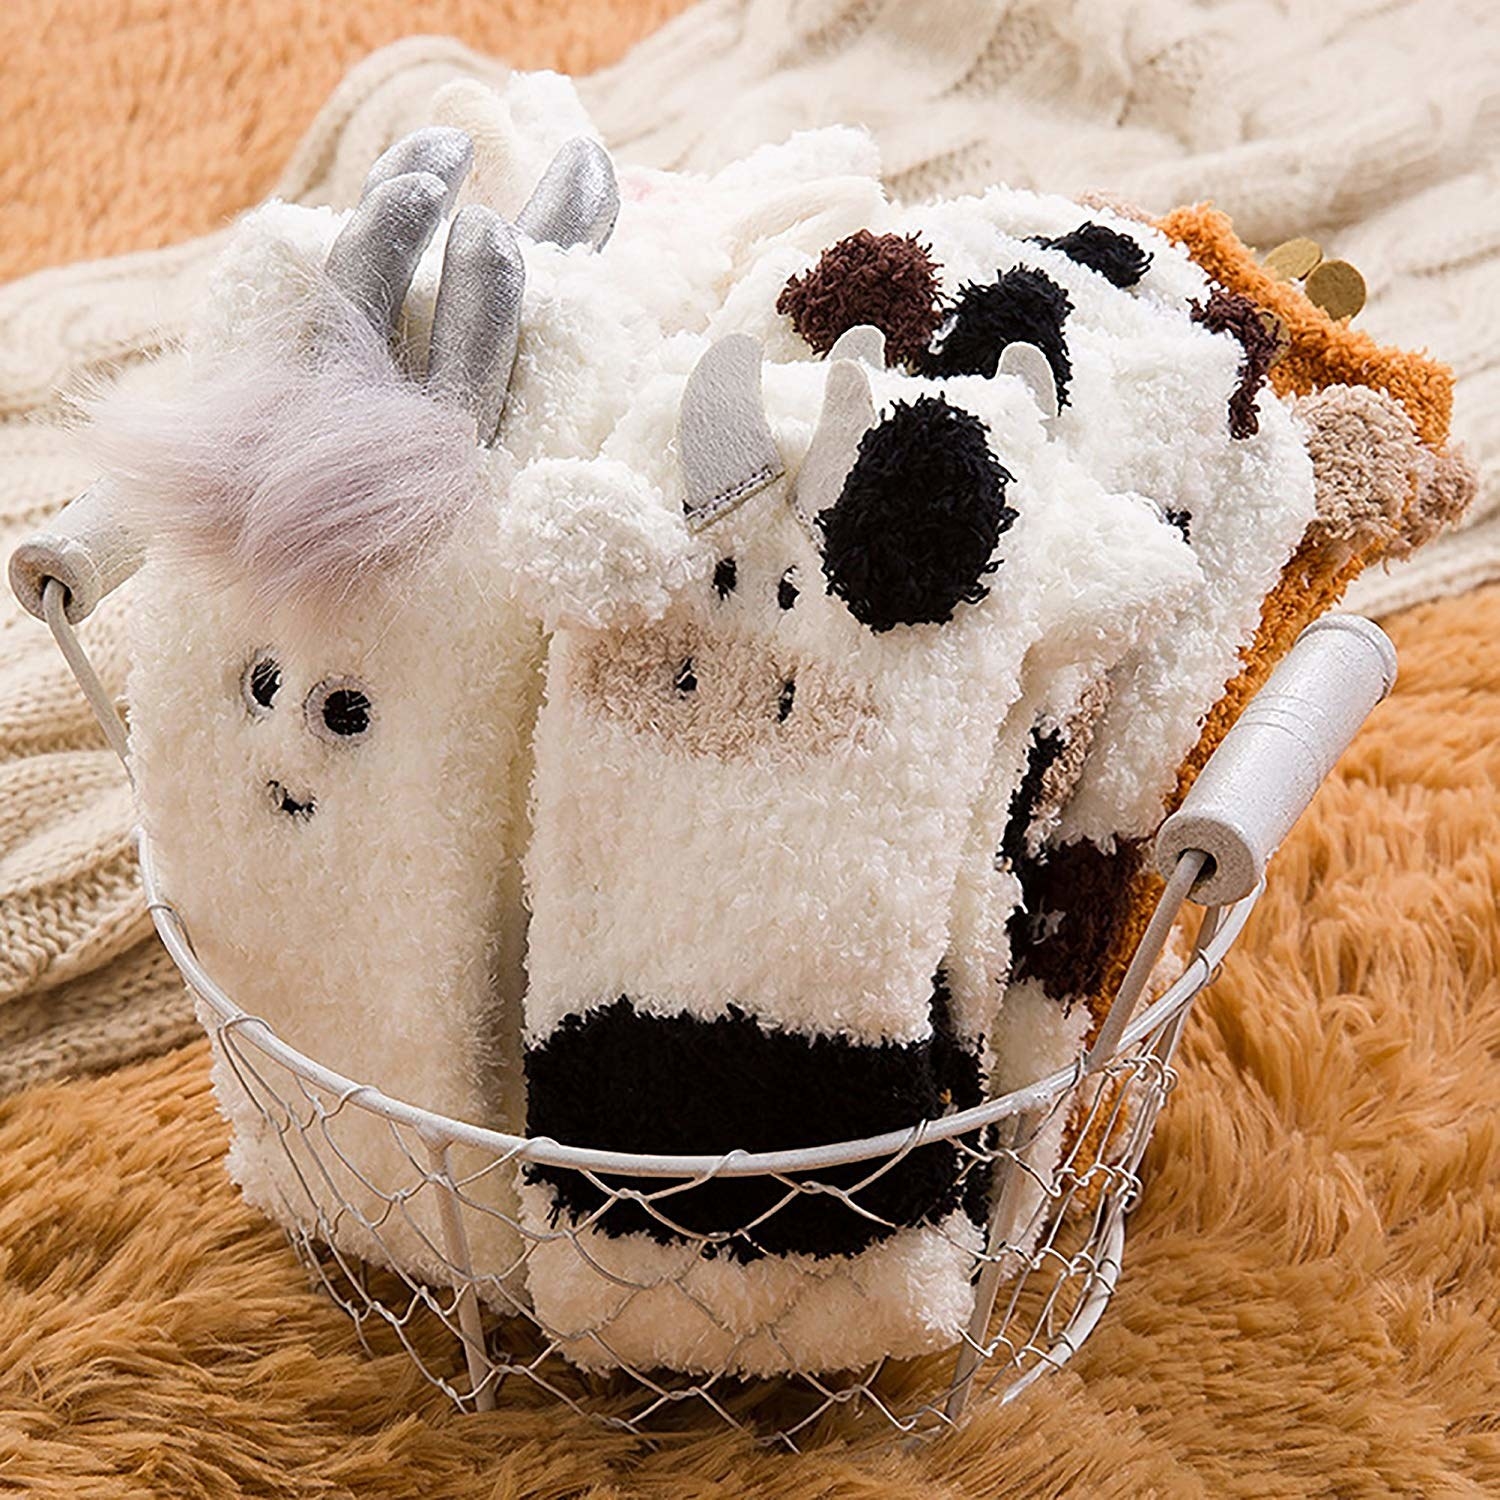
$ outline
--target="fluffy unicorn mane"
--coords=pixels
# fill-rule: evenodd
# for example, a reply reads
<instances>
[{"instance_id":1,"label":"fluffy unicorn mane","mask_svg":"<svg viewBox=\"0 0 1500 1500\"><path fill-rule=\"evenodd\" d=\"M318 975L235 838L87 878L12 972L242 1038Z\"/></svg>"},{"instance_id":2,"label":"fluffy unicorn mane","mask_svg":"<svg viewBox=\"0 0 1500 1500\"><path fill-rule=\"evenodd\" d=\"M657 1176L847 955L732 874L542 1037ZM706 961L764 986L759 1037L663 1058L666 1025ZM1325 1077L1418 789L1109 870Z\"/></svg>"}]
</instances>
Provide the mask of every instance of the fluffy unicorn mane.
<instances>
[{"instance_id":1,"label":"fluffy unicorn mane","mask_svg":"<svg viewBox=\"0 0 1500 1500\"><path fill-rule=\"evenodd\" d=\"M435 396L401 372L385 341L346 299L325 282L300 302L248 327L240 351L194 372L188 391L169 399L117 392L89 405L93 425L84 439L131 519L155 551L205 572L208 584L247 583L257 604L272 610L291 603L324 617L375 581L410 574L487 498L488 479L472 416Z\"/></svg>"}]
</instances>

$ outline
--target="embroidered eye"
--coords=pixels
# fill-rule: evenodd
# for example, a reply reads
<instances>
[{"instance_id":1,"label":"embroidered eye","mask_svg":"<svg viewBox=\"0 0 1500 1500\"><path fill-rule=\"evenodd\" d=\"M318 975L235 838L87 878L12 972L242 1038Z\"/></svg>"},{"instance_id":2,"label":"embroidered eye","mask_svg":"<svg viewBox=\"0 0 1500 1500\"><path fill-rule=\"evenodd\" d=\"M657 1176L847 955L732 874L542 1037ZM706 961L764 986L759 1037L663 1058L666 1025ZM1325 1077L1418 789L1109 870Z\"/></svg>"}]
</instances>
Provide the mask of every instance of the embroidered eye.
<instances>
[{"instance_id":1,"label":"embroidered eye","mask_svg":"<svg viewBox=\"0 0 1500 1500\"><path fill-rule=\"evenodd\" d=\"M713 576L713 586L721 600L727 597L737 587L737 566L734 557L727 557L720 560L716 565Z\"/></svg>"},{"instance_id":2,"label":"embroidered eye","mask_svg":"<svg viewBox=\"0 0 1500 1500\"><path fill-rule=\"evenodd\" d=\"M800 592L795 582L796 569L794 565L786 570L779 581L777 592L777 600L779 607L783 610L789 610L793 607Z\"/></svg>"},{"instance_id":3,"label":"embroidered eye","mask_svg":"<svg viewBox=\"0 0 1500 1500\"><path fill-rule=\"evenodd\" d=\"M245 701L252 714L258 717L270 711L282 683L281 669L275 659L268 654L261 654L247 667L242 677L241 690Z\"/></svg>"},{"instance_id":4,"label":"embroidered eye","mask_svg":"<svg viewBox=\"0 0 1500 1500\"><path fill-rule=\"evenodd\" d=\"M1185 509L1169 509L1165 509L1164 516L1166 522L1178 528L1186 542L1191 543L1191 527L1192 517L1191 512Z\"/></svg>"},{"instance_id":5,"label":"embroidered eye","mask_svg":"<svg viewBox=\"0 0 1500 1500\"><path fill-rule=\"evenodd\" d=\"M327 679L316 686L307 697L304 712L309 729L317 736L335 743L346 743L360 739L368 733L373 723L373 707L369 696L361 684L352 679Z\"/></svg>"}]
</instances>

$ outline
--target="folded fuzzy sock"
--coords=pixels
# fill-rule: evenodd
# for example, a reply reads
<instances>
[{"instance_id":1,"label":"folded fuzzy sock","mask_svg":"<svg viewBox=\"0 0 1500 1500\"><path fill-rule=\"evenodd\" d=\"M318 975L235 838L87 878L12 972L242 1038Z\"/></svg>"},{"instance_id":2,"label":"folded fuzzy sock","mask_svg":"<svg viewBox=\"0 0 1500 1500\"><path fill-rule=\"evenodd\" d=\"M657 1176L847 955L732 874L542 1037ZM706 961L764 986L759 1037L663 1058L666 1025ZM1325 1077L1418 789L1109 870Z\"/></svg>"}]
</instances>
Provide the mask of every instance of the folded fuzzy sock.
<instances>
[{"instance_id":1,"label":"folded fuzzy sock","mask_svg":"<svg viewBox=\"0 0 1500 1500\"><path fill-rule=\"evenodd\" d=\"M596 463L544 462L520 474L500 521L519 596L553 633L536 742L526 1029L529 1133L606 1149L675 1154L802 1147L899 1130L980 1100L984 1019L955 1005L944 971L948 918L969 822L1029 651L1113 660L1198 573L1179 531L1134 498L1106 493L1047 439L1037 400L1023 378L924 380L846 359L766 368L751 338L717 342L683 379L691 342L679 341ZM577 1363L744 1373L835 1368L951 1344L964 1323L985 1192L973 1151L948 1142L824 1175L825 1193L762 1178L717 1179L649 1199L612 1197L585 1175L559 1168L524 1168L531 1294L538 1318ZM612 1186L640 1193L661 1185L627 1179Z\"/></svg>"},{"instance_id":2,"label":"folded fuzzy sock","mask_svg":"<svg viewBox=\"0 0 1500 1500\"><path fill-rule=\"evenodd\" d=\"M520 311L521 267L513 235L497 217L473 208L445 223L466 143L450 134L400 146L376 167L361 206L345 219L276 207L244 225L216 278L192 348L190 380L177 398L106 398L91 435L114 509L146 543L131 615L130 754L138 801L163 888L182 916L210 975L289 1044L348 1079L453 1117L518 1123L519 886L510 791L524 740L534 668L534 630L501 604L489 512L508 463L487 447L504 396ZM229 1167L249 1198L275 1217L363 1258L451 1281L430 1157L419 1138L299 1080L204 1009L221 1101L235 1127ZM398 365L392 337L406 282L427 238L441 239L443 279L423 378ZM515 1255L508 1227L491 1213L470 1232L479 1269L502 1271ZM509 1193L493 1173L472 1188L477 1203L514 1213Z\"/></svg>"},{"instance_id":3,"label":"folded fuzzy sock","mask_svg":"<svg viewBox=\"0 0 1500 1500\"><path fill-rule=\"evenodd\" d=\"M1459 512L1470 484L1461 457L1445 448L1447 375L1427 361L1377 349L1256 266L1219 214L1186 209L1154 226L1130 209L996 187L979 196L880 212L854 237L756 269L759 314L769 343L794 358L820 354L850 326L872 321L885 331L890 357L916 370L993 375L1014 343L1028 341L1043 353L1059 405L1049 433L1105 485L1150 496L1190 542L1202 571L1199 585L1176 615L1169 611L1107 675L1058 661L1033 663L1027 682L1034 723L1010 722L975 819L954 911L948 970L960 1005L993 1011L1007 985L1022 1059L996 1056L995 1086L1015 1087L1068 1065L1106 1010L1160 887L1143 866L1146 843L1244 701L1306 622L1329 605L1370 557L1410 549ZM1068 1141L1053 1131L1031 1164L1045 1176ZM1024 1019L1049 1001L1060 1010L1059 1024ZM769 321L771 280L790 268Z\"/></svg>"},{"instance_id":4,"label":"folded fuzzy sock","mask_svg":"<svg viewBox=\"0 0 1500 1500\"><path fill-rule=\"evenodd\" d=\"M1047 939L1027 945L1016 970L1054 993L1084 997L1097 1020L1106 1012L1161 886L1143 855L1163 816L1175 807L1234 719L1305 625L1333 606L1362 567L1420 544L1464 510L1473 477L1447 437L1451 373L1428 358L1379 347L1344 321L1332 320L1293 284L1277 280L1236 240L1224 216L1200 207L1170 214L1156 227L1208 277L1208 295L1193 300L1192 316L1205 327L1240 339L1247 319L1270 320L1279 344L1254 398L1257 431L1224 445L1234 466L1198 501L1189 523L1205 586L1174 627L1151 638L1117 670L1111 703L1098 721L1074 796L1063 809L1034 874L1032 901ZM1286 492L1263 488L1271 461L1264 448L1287 428L1302 448L1309 500L1277 517ZM1156 761L1137 752L1142 742L1160 744L1165 753Z\"/></svg>"}]
</instances>

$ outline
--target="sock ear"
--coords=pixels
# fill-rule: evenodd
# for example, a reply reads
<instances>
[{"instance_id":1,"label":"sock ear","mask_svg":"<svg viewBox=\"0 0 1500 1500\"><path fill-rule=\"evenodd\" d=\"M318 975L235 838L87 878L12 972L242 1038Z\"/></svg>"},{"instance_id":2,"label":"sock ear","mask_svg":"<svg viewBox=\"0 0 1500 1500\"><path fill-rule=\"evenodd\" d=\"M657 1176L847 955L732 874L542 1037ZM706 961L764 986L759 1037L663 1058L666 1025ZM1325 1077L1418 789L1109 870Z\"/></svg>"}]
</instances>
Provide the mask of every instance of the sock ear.
<instances>
[{"instance_id":1,"label":"sock ear","mask_svg":"<svg viewBox=\"0 0 1500 1500\"><path fill-rule=\"evenodd\" d=\"M1059 414L1059 403L1056 383L1051 364L1035 344L1016 342L1007 345L1001 354L997 369L998 374L1015 376L1023 381L1030 390L1044 418L1048 420L1055 419Z\"/></svg>"},{"instance_id":2,"label":"sock ear","mask_svg":"<svg viewBox=\"0 0 1500 1500\"><path fill-rule=\"evenodd\" d=\"M857 360L874 369L884 369L886 365L886 336L880 329L868 324L860 324L849 328L836 339L827 356L830 363L843 359Z\"/></svg>"},{"instance_id":3,"label":"sock ear","mask_svg":"<svg viewBox=\"0 0 1500 1500\"><path fill-rule=\"evenodd\" d=\"M682 517L668 499L626 465L614 460L544 459L527 466L514 479L499 518L500 539L516 599L549 630L564 627L606 629L656 620L691 578L691 539Z\"/></svg>"},{"instance_id":4,"label":"sock ear","mask_svg":"<svg viewBox=\"0 0 1500 1500\"><path fill-rule=\"evenodd\" d=\"M798 474L793 499L796 512L811 535L818 536L818 518L836 504L848 475L857 460L861 440L877 419L868 373L862 362L838 356L838 346L831 352L819 423ZM843 346L852 336L846 333L838 343Z\"/></svg>"},{"instance_id":5,"label":"sock ear","mask_svg":"<svg viewBox=\"0 0 1500 1500\"><path fill-rule=\"evenodd\" d=\"M756 339L736 333L714 343L695 365L684 391L678 422L678 443L684 492L683 509L689 526L696 531L702 529L781 476L784 466L764 412L761 379L762 348Z\"/></svg>"},{"instance_id":6,"label":"sock ear","mask_svg":"<svg viewBox=\"0 0 1500 1500\"><path fill-rule=\"evenodd\" d=\"M911 404L897 403L887 417L864 435L835 502L817 517L824 538L823 565L830 592L841 598L857 620L878 633L898 626L948 622L961 603L977 603L989 591L981 579L995 570L994 552L1000 537L1018 513L1004 503L1011 476L993 455L983 423L940 397L923 396Z\"/></svg>"},{"instance_id":7,"label":"sock ear","mask_svg":"<svg viewBox=\"0 0 1500 1500\"><path fill-rule=\"evenodd\" d=\"M434 310L430 346L428 380L430 391L465 408L474 416L480 443L491 443L496 433L517 355L525 277L524 261L515 235L497 213L477 204L460 209L449 229Z\"/></svg>"},{"instance_id":8,"label":"sock ear","mask_svg":"<svg viewBox=\"0 0 1500 1500\"><path fill-rule=\"evenodd\" d=\"M577 137L560 148L516 219L516 229L532 241L548 241L565 248L587 242L595 251L602 249L612 234L620 207L619 191L612 162L604 147L586 137Z\"/></svg>"}]
</instances>

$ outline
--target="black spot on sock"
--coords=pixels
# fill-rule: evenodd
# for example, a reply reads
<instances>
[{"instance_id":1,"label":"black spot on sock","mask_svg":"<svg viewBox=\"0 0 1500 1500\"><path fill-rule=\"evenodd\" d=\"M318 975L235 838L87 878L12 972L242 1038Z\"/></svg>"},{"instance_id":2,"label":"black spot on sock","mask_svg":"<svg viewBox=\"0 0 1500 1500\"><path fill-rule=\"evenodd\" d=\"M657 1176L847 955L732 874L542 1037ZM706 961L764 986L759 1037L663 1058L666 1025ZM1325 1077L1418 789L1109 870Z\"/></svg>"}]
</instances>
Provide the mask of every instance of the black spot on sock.
<instances>
[{"instance_id":1,"label":"black spot on sock","mask_svg":"<svg viewBox=\"0 0 1500 1500\"><path fill-rule=\"evenodd\" d=\"M695 672L695 661L690 657L683 660L679 666L673 680L673 686L678 693L685 696L695 692L698 684Z\"/></svg>"},{"instance_id":2,"label":"black spot on sock","mask_svg":"<svg viewBox=\"0 0 1500 1500\"><path fill-rule=\"evenodd\" d=\"M998 855L1014 869L1020 869L1029 856L1027 838L1041 797L1042 785L1047 773L1062 754L1067 744L1062 735L1055 730L1047 733L1033 733L1025 771L1012 796Z\"/></svg>"},{"instance_id":3,"label":"black spot on sock","mask_svg":"<svg viewBox=\"0 0 1500 1500\"><path fill-rule=\"evenodd\" d=\"M720 560L716 565L713 576L713 586L720 599L727 598L737 587L737 565L734 557L727 557Z\"/></svg>"},{"instance_id":4,"label":"black spot on sock","mask_svg":"<svg viewBox=\"0 0 1500 1500\"><path fill-rule=\"evenodd\" d=\"M991 452L984 424L940 397L925 396L910 404L896 402L888 416L865 434L837 502L818 517L824 538L823 565L829 591L842 599L855 618L877 633L902 625L946 622L960 603L980 601L988 591L980 579L998 566L993 557L999 536L1013 523L1017 512L1005 504L1005 490L1012 477Z\"/></svg>"},{"instance_id":5,"label":"black spot on sock","mask_svg":"<svg viewBox=\"0 0 1500 1500\"><path fill-rule=\"evenodd\" d=\"M1011 921L1013 969L1018 979L1038 981L1049 996L1064 1002L1099 992L1110 952L1135 897L1135 881L1144 864L1150 840L1122 840L1108 853L1085 839L1022 860L1018 868L1023 890L1022 906Z\"/></svg>"},{"instance_id":6,"label":"black spot on sock","mask_svg":"<svg viewBox=\"0 0 1500 1500\"><path fill-rule=\"evenodd\" d=\"M1062 253L1072 260L1103 276L1116 287L1127 289L1137 284L1148 271L1153 257L1134 238L1091 220L1063 235L1050 238L1038 236L1035 242Z\"/></svg>"},{"instance_id":7,"label":"black spot on sock","mask_svg":"<svg viewBox=\"0 0 1500 1500\"><path fill-rule=\"evenodd\" d=\"M941 1098L955 1112L975 1107L984 1100L983 1072L977 1047L959 1034L952 1015L952 999L946 975L941 969L935 977L932 1007L935 1076L949 1080ZM961 1193L961 1206L972 1223L982 1226L988 1224L994 1164L983 1153L993 1149L996 1141L996 1126L989 1126L978 1132L957 1137L955 1145Z\"/></svg>"},{"instance_id":8,"label":"black spot on sock","mask_svg":"<svg viewBox=\"0 0 1500 1500\"><path fill-rule=\"evenodd\" d=\"M932 999L932 1036L920 1042L872 1044L763 1026L736 1006L715 1020L638 1013L625 997L584 1016L571 1016L525 1058L529 1133L576 1145L643 1153L691 1154L783 1150L879 1135L980 1102L980 1064L974 1050L954 1030L947 987L939 974ZM939 1142L910 1152L853 1195L860 1206L886 1223L866 1218L834 1195L806 1192L775 1208L788 1193L784 1182L760 1177L716 1178L656 1203L667 1225L638 1203L616 1199L595 1223L605 1235L637 1234L668 1244L690 1235L727 1235L718 1252L744 1262L769 1254L852 1255L907 1226L936 1223L963 1205L982 1223L987 1169L973 1154L978 1134L964 1143ZM527 1179L552 1187L555 1219L577 1222L598 1212L607 1195L581 1172L529 1165ZM868 1162L802 1176L847 1190L871 1176L877 1164ZM652 1192L670 1185L661 1179L609 1176L610 1187Z\"/></svg>"},{"instance_id":9,"label":"black spot on sock","mask_svg":"<svg viewBox=\"0 0 1500 1500\"><path fill-rule=\"evenodd\" d=\"M781 578L778 583L777 596L778 605L783 610L789 610L793 607L800 592L794 580L795 568L788 568Z\"/></svg>"},{"instance_id":10,"label":"black spot on sock","mask_svg":"<svg viewBox=\"0 0 1500 1500\"><path fill-rule=\"evenodd\" d=\"M1060 405L1066 405L1072 367L1063 330L1073 306L1065 290L1039 269L1021 266L999 275L996 281L986 284L970 283L961 288L952 304L949 320L936 345L923 360L921 372L939 377L973 374L994 378L1003 349L1014 342L1032 343L1042 351L1051 368Z\"/></svg>"},{"instance_id":11,"label":"black spot on sock","mask_svg":"<svg viewBox=\"0 0 1500 1500\"><path fill-rule=\"evenodd\" d=\"M789 679L784 682L779 695L777 712L778 722L785 722L790 715L794 705L796 686L795 679Z\"/></svg>"}]
</instances>

